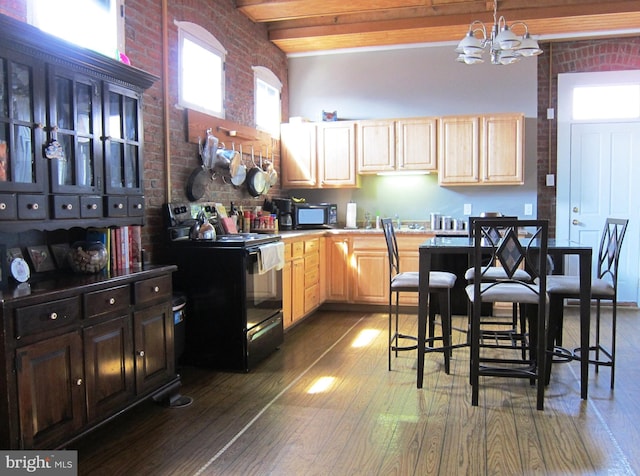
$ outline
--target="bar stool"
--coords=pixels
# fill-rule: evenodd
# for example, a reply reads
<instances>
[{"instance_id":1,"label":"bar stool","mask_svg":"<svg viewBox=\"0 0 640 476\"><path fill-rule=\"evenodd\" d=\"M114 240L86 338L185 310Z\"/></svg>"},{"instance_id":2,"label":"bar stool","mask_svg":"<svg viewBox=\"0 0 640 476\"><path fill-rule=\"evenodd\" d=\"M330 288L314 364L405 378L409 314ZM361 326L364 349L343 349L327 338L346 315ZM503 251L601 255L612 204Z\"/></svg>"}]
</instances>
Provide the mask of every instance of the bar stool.
<instances>
[{"instance_id":1,"label":"bar stool","mask_svg":"<svg viewBox=\"0 0 640 476\"><path fill-rule=\"evenodd\" d=\"M388 369L391 370L391 355L395 352L396 358L399 351L417 350L417 344L403 344L402 340L417 341L417 337L401 333L399 329L398 315L399 311L399 296L401 292L419 292L419 272L400 272L399 257L397 241L391 218L383 218L381 222L387 244L389 264L389 272L388 347ZM450 303L450 291L456 282L456 277L453 273L438 271L434 271L429 273L429 282L430 294L438 296L440 308L442 337L435 337L435 306L429 306L429 335L426 340L427 346L423 352L443 352L444 358L445 371L448 375L450 371L451 322ZM442 346L432 347L436 341L442 341ZM393 308L393 297L395 293L395 312ZM395 328L393 324L393 315L395 315Z\"/></svg>"},{"instance_id":2,"label":"bar stool","mask_svg":"<svg viewBox=\"0 0 640 476\"><path fill-rule=\"evenodd\" d=\"M571 352L561 348L562 338L564 300L568 298L579 298L579 276L553 275L547 277L547 289L550 299L550 309L548 347L549 357L547 361L547 382L549 381L553 358L562 361L587 358L591 364L595 365L597 373L600 366L611 367L610 388L614 389L615 370L618 265L621 247L629 220L623 219L607 218L605 224L601 238L597 264L597 278L592 281L591 298L596 300L595 343L590 349L590 356L580 356L580 349L575 349ZM602 300L611 301L612 305L611 330L612 335L609 349L601 343L601 304Z\"/></svg>"}]
</instances>

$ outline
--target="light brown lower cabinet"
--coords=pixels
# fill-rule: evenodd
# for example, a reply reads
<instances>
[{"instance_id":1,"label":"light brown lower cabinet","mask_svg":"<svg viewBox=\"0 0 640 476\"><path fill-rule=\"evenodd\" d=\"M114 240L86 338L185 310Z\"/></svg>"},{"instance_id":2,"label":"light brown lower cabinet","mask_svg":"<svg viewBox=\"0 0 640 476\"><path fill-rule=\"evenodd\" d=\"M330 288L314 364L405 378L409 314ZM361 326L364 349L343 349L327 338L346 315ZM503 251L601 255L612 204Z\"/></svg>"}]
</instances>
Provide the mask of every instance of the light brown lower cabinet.
<instances>
[{"instance_id":1,"label":"light brown lower cabinet","mask_svg":"<svg viewBox=\"0 0 640 476\"><path fill-rule=\"evenodd\" d=\"M383 233L371 233L336 235L326 237L327 254L326 277L327 294L326 298L327 302L361 304L387 304L389 297L389 266L387 248ZM434 234L426 233L397 233L397 237L400 259L400 271L419 271L419 245ZM418 305L417 294L403 293L400 297L400 303L406 305Z\"/></svg>"},{"instance_id":2,"label":"light brown lower cabinet","mask_svg":"<svg viewBox=\"0 0 640 476\"><path fill-rule=\"evenodd\" d=\"M299 237L284 240L285 250L285 263L283 269L283 312L285 329L289 327L319 307L321 290L320 284L321 268L320 254L323 237L319 236Z\"/></svg>"}]
</instances>

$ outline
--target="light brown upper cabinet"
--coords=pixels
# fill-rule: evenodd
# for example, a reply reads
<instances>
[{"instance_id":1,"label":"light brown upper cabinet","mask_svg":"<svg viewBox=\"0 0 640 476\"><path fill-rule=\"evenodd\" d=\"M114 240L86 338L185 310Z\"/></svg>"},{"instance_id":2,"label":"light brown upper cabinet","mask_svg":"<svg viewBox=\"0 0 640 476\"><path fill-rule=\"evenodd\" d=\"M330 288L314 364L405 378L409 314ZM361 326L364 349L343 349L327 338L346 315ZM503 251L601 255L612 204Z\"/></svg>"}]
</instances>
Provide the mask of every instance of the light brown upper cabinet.
<instances>
[{"instance_id":1,"label":"light brown upper cabinet","mask_svg":"<svg viewBox=\"0 0 640 476\"><path fill-rule=\"evenodd\" d=\"M357 122L357 140L358 174L369 174L394 171L437 171L436 135L437 119L429 117L389 120L370 120Z\"/></svg>"},{"instance_id":2,"label":"light brown upper cabinet","mask_svg":"<svg viewBox=\"0 0 640 476\"><path fill-rule=\"evenodd\" d=\"M322 123L287 123L281 125L281 148L282 188L352 188L358 186L356 171L355 140L355 123L351 121L338 121Z\"/></svg>"},{"instance_id":3,"label":"light brown upper cabinet","mask_svg":"<svg viewBox=\"0 0 640 476\"><path fill-rule=\"evenodd\" d=\"M524 183L524 114L510 113L508 114L497 114L441 117L440 121L438 141L439 184L444 185L520 185Z\"/></svg>"}]
</instances>

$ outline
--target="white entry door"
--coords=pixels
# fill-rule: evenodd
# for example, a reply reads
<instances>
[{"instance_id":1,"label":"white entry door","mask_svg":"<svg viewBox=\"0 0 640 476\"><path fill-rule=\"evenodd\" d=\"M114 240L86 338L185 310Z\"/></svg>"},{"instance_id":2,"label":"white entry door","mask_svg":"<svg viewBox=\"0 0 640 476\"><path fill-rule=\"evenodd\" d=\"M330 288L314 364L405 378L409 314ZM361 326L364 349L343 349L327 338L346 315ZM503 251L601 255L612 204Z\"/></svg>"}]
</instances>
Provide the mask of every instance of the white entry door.
<instances>
[{"instance_id":1,"label":"white entry door","mask_svg":"<svg viewBox=\"0 0 640 476\"><path fill-rule=\"evenodd\" d=\"M571 125L570 154L570 188L568 226L569 240L592 246L594 253L594 263L593 268L595 274L597 253L606 217L630 218L622 249L619 268L618 287L618 302L638 303L638 271L640 240L640 122L618 123L607 122L595 124L577 123Z\"/></svg>"}]
</instances>

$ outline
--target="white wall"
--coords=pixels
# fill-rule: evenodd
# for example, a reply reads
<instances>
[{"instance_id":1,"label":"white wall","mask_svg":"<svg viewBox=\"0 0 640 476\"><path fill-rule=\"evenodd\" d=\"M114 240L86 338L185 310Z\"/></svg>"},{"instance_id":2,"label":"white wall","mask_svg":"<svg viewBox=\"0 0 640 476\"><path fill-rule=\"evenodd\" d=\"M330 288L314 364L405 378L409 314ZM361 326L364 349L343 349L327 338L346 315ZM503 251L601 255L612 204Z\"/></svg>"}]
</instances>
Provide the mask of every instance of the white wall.
<instances>
[{"instance_id":1,"label":"white wall","mask_svg":"<svg viewBox=\"0 0 640 476\"><path fill-rule=\"evenodd\" d=\"M427 46L370 51L362 50L319 55L289 57L289 116L301 116L317 122L321 119L322 110L336 111L341 120L388 118L498 112L523 112L526 118L525 149L525 185L516 187L439 187L436 175L407 178L364 176L359 190L323 191L293 190L292 195L305 197L309 200L337 202L340 206L340 217L344 220L345 203L351 200L358 202L358 221L362 220L365 211L384 216L398 215L405 220L427 220L430 212L438 212L462 218L463 203L472 203L472 214L492 210L523 216L525 203L532 203L536 214L537 179L536 174L537 58L529 58L508 67L485 64L471 66L456 62L455 45L441 46Z\"/></svg>"}]
</instances>

